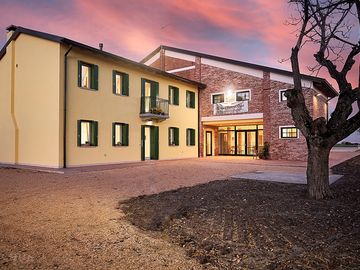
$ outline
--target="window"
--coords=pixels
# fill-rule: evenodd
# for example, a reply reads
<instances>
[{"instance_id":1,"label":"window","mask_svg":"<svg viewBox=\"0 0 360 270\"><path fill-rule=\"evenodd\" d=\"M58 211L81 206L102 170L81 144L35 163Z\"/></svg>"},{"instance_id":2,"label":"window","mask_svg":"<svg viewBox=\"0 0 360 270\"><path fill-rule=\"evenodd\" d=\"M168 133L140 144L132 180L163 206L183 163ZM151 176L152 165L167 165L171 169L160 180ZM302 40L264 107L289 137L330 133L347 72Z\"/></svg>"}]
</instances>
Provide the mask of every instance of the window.
<instances>
[{"instance_id":1,"label":"window","mask_svg":"<svg viewBox=\"0 0 360 270\"><path fill-rule=\"evenodd\" d=\"M236 92L236 101L239 101L250 100L250 91L238 91L240 92Z\"/></svg>"},{"instance_id":2,"label":"window","mask_svg":"<svg viewBox=\"0 0 360 270\"><path fill-rule=\"evenodd\" d=\"M169 146L178 146L179 144L179 128L173 127L169 127Z\"/></svg>"},{"instance_id":3,"label":"window","mask_svg":"<svg viewBox=\"0 0 360 270\"><path fill-rule=\"evenodd\" d=\"M195 144L195 129L188 128L187 130L186 128L186 145L189 146L194 146Z\"/></svg>"},{"instance_id":4,"label":"window","mask_svg":"<svg viewBox=\"0 0 360 270\"><path fill-rule=\"evenodd\" d=\"M189 108L195 108L195 92L190 91L186 91L186 107Z\"/></svg>"},{"instance_id":5,"label":"window","mask_svg":"<svg viewBox=\"0 0 360 270\"><path fill-rule=\"evenodd\" d=\"M79 87L89 89L98 90L98 66L93 64L86 63L81 61L78 61L78 85Z\"/></svg>"},{"instance_id":6,"label":"window","mask_svg":"<svg viewBox=\"0 0 360 270\"><path fill-rule=\"evenodd\" d=\"M280 127L280 138L298 138L298 131L296 127Z\"/></svg>"},{"instance_id":7,"label":"window","mask_svg":"<svg viewBox=\"0 0 360 270\"><path fill-rule=\"evenodd\" d=\"M282 90L279 90L279 102L286 101L287 99L286 95L285 97L285 92L288 90L286 89Z\"/></svg>"},{"instance_id":8,"label":"window","mask_svg":"<svg viewBox=\"0 0 360 270\"><path fill-rule=\"evenodd\" d=\"M98 146L98 123L97 121L85 120L78 120L78 135L77 133L78 139L78 146Z\"/></svg>"},{"instance_id":9,"label":"window","mask_svg":"<svg viewBox=\"0 0 360 270\"><path fill-rule=\"evenodd\" d=\"M179 88L173 86L169 86L169 104L175 105L179 105Z\"/></svg>"},{"instance_id":10,"label":"window","mask_svg":"<svg viewBox=\"0 0 360 270\"><path fill-rule=\"evenodd\" d=\"M224 94L213 94L212 97L212 102L213 104L222 103L224 102Z\"/></svg>"},{"instance_id":11,"label":"window","mask_svg":"<svg viewBox=\"0 0 360 270\"><path fill-rule=\"evenodd\" d=\"M120 72L113 70L113 93L117 95L129 96L129 75L125 73Z\"/></svg>"},{"instance_id":12,"label":"window","mask_svg":"<svg viewBox=\"0 0 360 270\"><path fill-rule=\"evenodd\" d=\"M129 136L129 126L128 124L120 123L113 123L112 130L112 145L115 146L128 146Z\"/></svg>"}]
</instances>

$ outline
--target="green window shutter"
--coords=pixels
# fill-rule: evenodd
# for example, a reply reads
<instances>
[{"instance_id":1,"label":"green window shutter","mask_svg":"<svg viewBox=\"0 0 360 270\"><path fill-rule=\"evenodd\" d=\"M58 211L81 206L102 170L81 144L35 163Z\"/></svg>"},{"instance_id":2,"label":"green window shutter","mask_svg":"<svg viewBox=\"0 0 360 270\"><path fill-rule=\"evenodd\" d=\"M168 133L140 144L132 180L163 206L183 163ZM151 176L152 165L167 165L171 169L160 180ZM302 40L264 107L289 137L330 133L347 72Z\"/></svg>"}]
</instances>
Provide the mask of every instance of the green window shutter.
<instances>
[{"instance_id":1,"label":"green window shutter","mask_svg":"<svg viewBox=\"0 0 360 270\"><path fill-rule=\"evenodd\" d=\"M124 73L123 75L122 73L122 95L127 96L129 96L129 75Z\"/></svg>"},{"instance_id":2,"label":"green window shutter","mask_svg":"<svg viewBox=\"0 0 360 270\"><path fill-rule=\"evenodd\" d=\"M195 130L193 129L191 129L191 132L190 145L195 145Z\"/></svg>"},{"instance_id":3,"label":"green window shutter","mask_svg":"<svg viewBox=\"0 0 360 270\"><path fill-rule=\"evenodd\" d=\"M91 124L91 146L98 146L98 123L97 121L93 121Z\"/></svg>"},{"instance_id":4,"label":"green window shutter","mask_svg":"<svg viewBox=\"0 0 360 270\"><path fill-rule=\"evenodd\" d=\"M115 146L115 135L116 123L112 123L112 146Z\"/></svg>"},{"instance_id":5,"label":"green window shutter","mask_svg":"<svg viewBox=\"0 0 360 270\"><path fill-rule=\"evenodd\" d=\"M116 94L116 74L117 74L115 70L114 69L112 73L113 87L113 93Z\"/></svg>"},{"instance_id":6,"label":"green window shutter","mask_svg":"<svg viewBox=\"0 0 360 270\"><path fill-rule=\"evenodd\" d=\"M97 90L98 90L98 73L99 75L98 66L96 65L92 65L91 70L91 88Z\"/></svg>"},{"instance_id":7,"label":"green window shutter","mask_svg":"<svg viewBox=\"0 0 360 270\"><path fill-rule=\"evenodd\" d=\"M179 143L179 128L174 128L174 135L175 145L177 145L178 147Z\"/></svg>"},{"instance_id":8,"label":"green window shutter","mask_svg":"<svg viewBox=\"0 0 360 270\"><path fill-rule=\"evenodd\" d=\"M145 127L143 124L141 127L141 159L142 161L145 160Z\"/></svg>"},{"instance_id":9,"label":"green window shutter","mask_svg":"<svg viewBox=\"0 0 360 270\"><path fill-rule=\"evenodd\" d=\"M158 97L159 93L159 84L160 83L156 82L151 83L153 84L151 94L152 97Z\"/></svg>"},{"instance_id":10,"label":"green window shutter","mask_svg":"<svg viewBox=\"0 0 360 270\"><path fill-rule=\"evenodd\" d=\"M190 106L191 108L195 108L195 93L194 92L190 92Z\"/></svg>"},{"instance_id":11,"label":"green window shutter","mask_svg":"<svg viewBox=\"0 0 360 270\"><path fill-rule=\"evenodd\" d=\"M171 129L173 128L169 127L168 130L168 144L170 147L171 143Z\"/></svg>"},{"instance_id":12,"label":"green window shutter","mask_svg":"<svg viewBox=\"0 0 360 270\"><path fill-rule=\"evenodd\" d=\"M77 146L81 146L81 120L78 120L77 123Z\"/></svg>"},{"instance_id":13,"label":"green window shutter","mask_svg":"<svg viewBox=\"0 0 360 270\"><path fill-rule=\"evenodd\" d=\"M124 146L128 146L129 144L129 125L127 124L122 124L122 145Z\"/></svg>"},{"instance_id":14,"label":"green window shutter","mask_svg":"<svg viewBox=\"0 0 360 270\"><path fill-rule=\"evenodd\" d=\"M189 146L189 129L186 129L186 145Z\"/></svg>"},{"instance_id":15,"label":"green window shutter","mask_svg":"<svg viewBox=\"0 0 360 270\"><path fill-rule=\"evenodd\" d=\"M81 87L82 73L82 62L80 61L78 61L78 87Z\"/></svg>"},{"instance_id":16,"label":"green window shutter","mask_svg":"<svg viewBox=\"0 0 360 270\"><path fill-rule=\"evenodd\" d=\"M173 96L174 94L174 105L179 105L179 88L175 88L174 91Z\"/></svg>"},{"instance_id":17,"label":"green window shutter","mask_svg":"<svg viewBox=\"0 0 360 270\"><path fill-rule=\"evenodd\" d=\"M145 79L143 78L141 78L141 95L142 97L145 96Z\"/></svg>"}]
</instances>

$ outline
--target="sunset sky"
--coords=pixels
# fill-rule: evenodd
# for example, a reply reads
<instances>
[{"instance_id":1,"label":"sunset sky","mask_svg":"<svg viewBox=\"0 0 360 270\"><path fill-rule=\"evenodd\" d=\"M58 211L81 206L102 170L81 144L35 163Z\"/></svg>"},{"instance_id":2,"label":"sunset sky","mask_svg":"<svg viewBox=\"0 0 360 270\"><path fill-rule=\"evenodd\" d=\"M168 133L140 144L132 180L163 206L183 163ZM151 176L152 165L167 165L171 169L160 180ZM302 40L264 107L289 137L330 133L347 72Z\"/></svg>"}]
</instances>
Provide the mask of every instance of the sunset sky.
<instances>
[{"instance_id":1,"label":"sunset sky","mask_svg":"<svg viewBox=\"0 0 360 270\"><path fill-rule=\"evenodd\" d=\"M286 69L290 69L290 62L279 63L279 60L289 57L295 39L294 28L287 26L285 22L293 11L289 7L286 0L209 0L205 1L193 0L85 0L26 0L0 0L1 7L0 14L0 47L4 46L6 33L5 28L12 24L67 37L94 47L98 47L98 43L104 43L104 50L138 61L144 57L161 44L193 50L249 62ZM309 74L305 66L313 64L313 51L307 49L302 55L302 61L303 73ZM357 76L359 63L351 76L354 83ZM325 72L321 75L328 77Z\"/></svg>"}]
</instances>

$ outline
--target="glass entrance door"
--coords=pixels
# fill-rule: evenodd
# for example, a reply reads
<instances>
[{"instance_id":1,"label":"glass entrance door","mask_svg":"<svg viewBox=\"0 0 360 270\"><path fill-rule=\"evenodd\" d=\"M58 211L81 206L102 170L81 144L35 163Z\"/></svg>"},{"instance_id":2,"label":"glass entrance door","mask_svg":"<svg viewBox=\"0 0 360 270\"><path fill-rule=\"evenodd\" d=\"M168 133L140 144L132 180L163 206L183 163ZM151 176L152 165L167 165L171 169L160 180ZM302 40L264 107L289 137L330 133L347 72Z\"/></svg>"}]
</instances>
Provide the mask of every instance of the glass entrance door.
<instances>
[{"instance_id":1,"label":"glass entrance door","mask_svg":"<svg viewBox=\"0 0 360 270\"><path fill-rule=\"evenodd\" d=\"M246 131L238 131L237 134L237 154L240 155L246 155Z\"/></svg>"},{"instance_id":2,"label":"glass entrance door","mask_svg":"<svg viewBox=\"0 0 360 270\"><path fill-rule=\"evenodd\" d=\"M246 131L246 145L247 149L246 151L246 155L254 155L256 150L256 131Z\"/></svg>"},{"instance_id":3,"label":"glass entrance door","mask_svg":"<svg viewBox=\"0 0 360 270\"><path fill-rule=\"evenodd\" d=\"M251 156L256 154L257 149L261 149L263 145L263 125L251 125L249 126L226 126L218 128L219 155L232 155Z\"/></svg>"},{"instance_id":4,"label":"glass entrance door","mask_svg":"<svg viewBox=\"0 0 360 270\"><path fill-rule=\"evenodd\" d=\"M210 131L206 131L206 156L212 156L212 132Z\"/></svg>"},{"instance_id":5,"label":"glass entrance door","mask_svg":"<svg viewBox=\"0 0 360 270\"><path fill-rule=\"evenodd\" d=\"M222 155L235 155L235 131L227 131L225 132L220 132L219 135L219 154Z\"/></svg>"},{"instance_id":6,"label":"glass entrance door","mask_svg":"<svg viewBox=\"0 0 360 270\"><path fill-rule=\"evenodd\" d=\"M257 132L255 131L237 131L237 155L254 155L256 150L256 142Z\"/></svg>"}]
</instances>

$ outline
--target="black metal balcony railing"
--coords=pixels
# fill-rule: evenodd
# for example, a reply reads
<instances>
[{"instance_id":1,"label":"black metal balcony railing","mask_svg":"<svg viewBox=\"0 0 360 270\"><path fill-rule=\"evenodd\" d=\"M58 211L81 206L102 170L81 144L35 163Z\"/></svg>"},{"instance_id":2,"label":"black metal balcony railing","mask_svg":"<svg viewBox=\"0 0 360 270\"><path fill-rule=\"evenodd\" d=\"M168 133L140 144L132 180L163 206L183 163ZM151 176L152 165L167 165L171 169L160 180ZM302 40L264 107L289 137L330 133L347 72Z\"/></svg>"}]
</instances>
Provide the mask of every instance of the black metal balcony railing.
<instances>
[{"instance_id":1,"label":"black metal balcony railing","mask_svg":"<svg viewBox=\"0 0 360 270\"><path fill-rule=\"evenodd\" d=\"M141 97L140 117L148 121L149 120L164 120L168 118L169 118L169 103L167 99L157 98L159 97L144 96L146 97Z\"/></svg>"}]
</instances>

